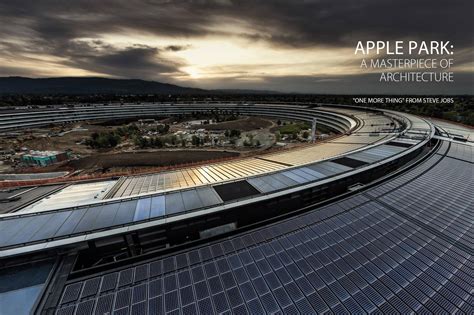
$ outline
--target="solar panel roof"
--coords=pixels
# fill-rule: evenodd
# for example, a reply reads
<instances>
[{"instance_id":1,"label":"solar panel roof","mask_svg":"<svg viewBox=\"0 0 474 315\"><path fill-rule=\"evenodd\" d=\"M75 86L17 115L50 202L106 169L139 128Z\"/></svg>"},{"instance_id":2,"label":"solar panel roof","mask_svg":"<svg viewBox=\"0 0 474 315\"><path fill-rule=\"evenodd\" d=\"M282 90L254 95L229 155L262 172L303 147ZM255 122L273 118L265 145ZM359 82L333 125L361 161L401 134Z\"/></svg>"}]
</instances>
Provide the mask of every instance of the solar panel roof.
<instances>
[{"instance_id":1,"label":"solar panel roof","mask_svg":"<svg viewBox=\"0 0 474 315\"><path fill-rule=\"evenodd\" d=\"M304 214L267 226L146 262L128 266L116 271L94 275L67 284L57 307L57 314L77 314L108 313L121 314L172 313L179 314L242 313L259 314L276 312L302 314L331 312L339 314L344 313L472 313L472 235L473 199L467 194L473 185L472 164L467 162L434 155L413 170L369 190ZM446 189L447 181L456 180L451 189ZM454 169L456 179L449 176Z\"/></svg>"}]
</instances>

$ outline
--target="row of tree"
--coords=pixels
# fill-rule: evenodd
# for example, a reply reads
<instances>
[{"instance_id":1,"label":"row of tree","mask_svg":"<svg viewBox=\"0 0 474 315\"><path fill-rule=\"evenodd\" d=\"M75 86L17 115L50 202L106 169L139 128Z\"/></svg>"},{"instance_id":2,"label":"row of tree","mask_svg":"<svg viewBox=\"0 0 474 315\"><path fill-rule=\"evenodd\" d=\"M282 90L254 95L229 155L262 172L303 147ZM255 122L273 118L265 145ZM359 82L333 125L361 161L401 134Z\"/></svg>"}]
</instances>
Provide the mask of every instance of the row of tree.
<instances>
[{"instance_id":1,"label":"row of tree","mask_svg":"<svg viewBox=\"0 0 474 315\"><path fill-rule=\"evenodd\" d=\"M96 133L96 132L91 135L89 139L86 140L86 145L96 149L111 148L115 147L125 139L133 138L136 145L142 148L147 147L163 147L165 143L169 143L175 146L178 140L176 136L147 138L143 137L140 128L135 124L131 124L124 126L122 126L112 131ZM170 126L168 125L158 125L154 131L158 132L160 134L164 134L168 133Z\"/></svg>"},{"instance_id":2,"label":"row of tree","mask_svg":"<svg viewBox=\"0 0 474 315\"><path fill-rule=\"evenodd\" d=\"M186 143L184 139L178 139L178 137L174 135L170 136L164 137L150 137L136 136L134 139L134 144L138 147L143 149L144 148L161 148L165 146L166 144L174 146L178 145L180 143L183 147L187 144Z\"/></svg>"},{"instance_id":3,"label":"row of tree","mask_svg":"<svg viewBox=\"0 0 474 315\"><path fill-rule=\"evenodd\" d=\"M90 138L86 141L86 145L90 146L90 147L98 149L105 148L112 148L118 145L121 141L121 136L117 132L113 131L109 132L93 133Z\"/></svg>"}]
</instances>

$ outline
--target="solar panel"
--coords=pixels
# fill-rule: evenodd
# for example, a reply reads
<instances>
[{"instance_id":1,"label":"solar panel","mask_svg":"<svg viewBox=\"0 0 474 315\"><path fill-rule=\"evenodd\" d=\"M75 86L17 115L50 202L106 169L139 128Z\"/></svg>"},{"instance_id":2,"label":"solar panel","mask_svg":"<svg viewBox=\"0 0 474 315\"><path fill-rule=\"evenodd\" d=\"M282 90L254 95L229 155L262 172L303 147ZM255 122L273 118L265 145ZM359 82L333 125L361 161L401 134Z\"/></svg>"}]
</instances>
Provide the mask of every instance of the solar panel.
<instances>
[{"instance_id":1,"label":"solar panel","mask_svg":"<svg viewBox=\"0 0 474 315\"><path fill-rule=\"evenodd\" d=\"M200 188L196 188L196 190L202 203L204 207L215 205L222 203L221 199L214 189L210 187L198 187Z\"/></svg>"},{"instance_id":2,"label":"solar panel","mask_svg":"<svg viewBox=\"0 0 474 315\"><path fill-rule=\"evenodd\" d=\"M114 296L113 294L109 294L109 295L102 296L98 299L96 309L96 313L99 314L106 314L111 312L114 298Z\"/></svg>"},{"instance_id":3,"label":"solar panel","mask_svg":"<svg viewBox=\"0 0 474 315\"><path fill-rule=\"evenodd\" d=\"M29 240L31 242L48 238L52 236L59 230L62 225L71 214L71 212L69 211L63 211L65 212L60 212L56 213L49 218L48 217L47 224L43 225Z\"/></svg>"},{"instance_id":4,"label":"solar panel","mask_svg":"<svg viewBox=\"0 0 474 315\"><path fill-rule=\"evenodd\" d=\"M154 218L162 216L166 215L165 214L165 196L163 195L158 195L160 196L155 196L151 198L151 203L150 218Z\"/></svg>"},{"instance_id":5,"label":"solar panel","mask_svg":"<svg viewBox=\"0 0 474 315\"><path fill-rule=\"evenodd\" d=\"M43 216L39 218L34 218L30 219L27 223L23 225L17 226L17 230L12 233L12 234L7 236L5 240L2 241L3 246L7 246L15 244L20 244L28 241L28 239L32 237L36 232L40 230L43 225L47 224L48 219L53 215L46 215L48 216Z\"/></svg>"},{"instance_id":6,"label":"solar panel","mask_svg":"<svg viewBox=\"0 0 474 315\"><path fill-rule=\"evenodd\" d=\"M331 176L340 173L351 170L354 168L335 163L330 161L326 161L326 162L317 163L306 166L311 169L327 176Z\"/></svg>"},{"instance_id":7,"label":"solar panel","mask_svg":"<svg viewBox=\"0 0 474 315\"><path fill-rule=\"evenodd\" d=\"M100 206L95 206L97 207L89 207L80 220L74 230L73 233L79 233L87 231L89 231L93 225L96 221L97 216L99 213Z\"/></svg>"},{"instance_id":8,"label":"solar panel","mask_svg":"<svg viewBox=\"0 0 474 315\"><path fill-rule=\"evenodd\" d=\"M180 297L182 305L187 305L193 302L194 302L195 298L193 289L191 285L187 286L180 289Z\"/></svg>"},{"instance_id":9,"label":"solar panel","mask_svg":"<svg viewBox=\"0 0 474 315\"><path fill-rule=\"evenodd\" d=\"M203 206L203 204L196 190L192 189L194 190L187 190L182 192L182 197L184 202L184 206L187 211L199 208Z\"/></svg>"},{"instance_id":10,"label":"solar panel","mask_svg":"<svg viewBox=\"0 0 474 315\"><path fill-rule=\"evenodd\" d=\"M117 293L114 306L114 309L117 310L123 309L125 306L128 310L128 305L130 305L131 295L131 290L132 289L128 288L117 292Z\"/></svg>"},{"instance_id":11,"label":"solar panel","mask_svg":"<svg viewBox=\"0 0 474 315\"><path fill-rule=\"evenodd\" d=\"M78 315L87 315L92 313L94 306L94 302L93 300L89 300L79 303L78 305L75 313Z\"/></svg>"},{"instance_id":12,"label":"solar panel","mask_svg":"<svg viewBox=\"0 0 474 315\"><path fill-rule=\"evenodd\" d=\"M82 208L84 209L79 209L71 211L71 214L61 226L59 230L55 233L55 237L67 235L72 234L72 233L77 225L88 209L86 208Z\"/></svg>"},{"instance_id":13,"label":"solar panel","mask_svg":"<svg viewBox=\"0 0 474 315\"><path fill-rule=\"evenodd\" d=\"M162 279L155 279L149 282L148 292L149 298L151 300L155 297L159 296L162 292Z\"/></svg>"},{"instance_id":14,"label":"solar panel","mask_svg":"<svg viewBox=\"0 0 474 315\"><path fill-rule=\"evenodd\" d=\"M115 289L115 288L117 284L118 277L118 273L111 273L106 275L105 275L102 280L100 291L102 293L111 290Z\"/></svg>"},{"instance_id":15,"label":"solar panel","mask_svg":"<svg viewBox=\"0 0 474 315\"><path fill-rule=\"evenodd\" d=\"M57 312L58 315L73 315L76 307L76 305L73 305L69 306L59 309Z\"/></svg>"},{"instance_id":16,"label":"solar panel","mask_svg":"<svg viewBox=\"0 0 474 315\"><path fill-rule=\"evenodd\" d=\"M95 295L98 292L101 281L101 278L99 277L91 279L85 281L84 285L80 298L83 298Z\"/></svg>"},{"instance_id":17,"label":"solar panel","mask_svg":"<svg viewBox=\"0 0 474 315\"><path fill-rule=\"evenodd\" d=\"M271 192L280 189L287 187L284 185L279 182L274 181L270 180L270 176L262 176L260 177L252 178L247 180L250 184L259 190L260 192L265 193Z\"/></svg>"},{"instance_id":18,"label":"solar panel","mask_svg":"<svg viewBox=\"0 0 474 315\"><path fill-rule=\"evenodd\" d=\"M82 285L82 283L78 282L80 283L75 283L67 286L64 291L61 301L62 304L74 301L78 299L81 291Z\"/></svg>"},{"instance_id":19,"label":"solar panel","mask_svg":"<svg viewBox=\"0 0 474 315\"><path fill-rule=\"evenodd\" d=\"M296 168L292 170L292 174L293 173L307 180L308 181L313 181L319 178L319 176L316 176L312 174L311 173L311 169L308 168L308 169L310 172L304 172L302 168Z\"/></svg>"},{"instance_id":20,"label":"solar panel","mask_svg":"<svg viewBox=\"0 0 474 315\"><path fill-rule=\"evenodd\" d=\"M138 201L136 200L133 200L129 201L122 201L119 206L116 214L113 220L112 225L119 225L129 223L133 221L133 219L135 212L136 206Z\"/></svg>"},{"instance_id":21,"label":"solar panel","mask_svg":"<svg viewBox=\"0 0 474 315\"><path fill-rule=\"evenodd\" d=\"M113 203L115 204L104 205L100 207L100 208L96 210L98 212L93 223L88 227L91 229L99 229L104 228L110 226L111 223L115 217L119 208L119 204Z\"/></svg>"},{"instance_id":22,"label":"solar panel","mask_svg":"<svg viewBox=\"0 0 474 315\"><path fill-rule=\"evenodd\" d=\"M294 186L299 184L299 182L287 176L285 176L281 173L276 173L272 175L270 175L271 180L276 182L277 183L279 182L285 185L285 186L281 187L284 188Z\"/></svg>"},{"instance_id":23,"label":"solar panel","mask_svg":"<svg viewBox=\"0 0 474 315\"><path fill-rule=\"evenodd\" d=\"M135 213L134 216L133 221L138 221L145 220L149 218L150 218L151 210L151 202L152 198L143 198L138 200Z\"/></svg>"},{"instance_id":24,"label":"solar panel","mask_svg":"<svg viewBox=\"0 0 474 315\"><path fill-rule=\"evenodd\" d=\"M106 296L115 295L115 310L143 309L142 303L148 302L149 311L200 311L210 313L244 310L254 313L297 311L307 313L332 311L338 313L401 312L418 312L422 310L453 313L462 310L470 296L470 255L461 244L469 237L467 220L470 214L464 193L473 185L467 176L457 184L461 192L449 191L455 203L444 202L446 187L437 183L454 169L467 170L470 163L452 159L443 159L439 164L420 165L427 173L422 172L407 183L396 178L390 182L391 190L373 199L365 192L323 207L309 213L208 244L202 244L187 251L175 254L120 271L120 276L116 286L117 273L98 275L68 285L58 308L65 311L69 303L79 304L85 302L80 297L80 292L95 291L94 281L101 278L101 288L90 299L107 306ZM321 168L308 168L324 175L347 170L344 166L333 163ZM307 181L316 178L316 174L301 168L291 176ZM126 293L134 283L137 291ZM435 194L426 189L427 185L436 190ZM298 181L285 177L294 185ZM148 284L148 292L140 288ZM388 182L374 188L385 187ZM407 173L400 176L413 176Z\"/></svg>"},{"instance_id":25,"label":"solar panel","mask_svg":"<svg viewBox=\"0 0 474 315\"><path fill-rule=\"evenodd\" d=\"M272 174L274 175L262 176L261 178L265 184L273 188L270 191L285 189L292 186L293 185L293 181L287 177L284 176L280 174Z\"/></svg>"},{"instance_id":26,"label":"solar panel","mask_svg":"<svg viewBox=\"0 0 474 315\"><path fill-rule=\"evenodd\" d=\"M119 273L119 279L118 286L121 287L131 284L133 280L133 269L126 269L128 270L124 270Z\"/></svg>"},{"instance_id":27,"label":"solar panel","mask_svg":"<svg viewBox=\"0 0 474 315\"><path fill-rule=\"evenodd\" d=\"M147 288L146 284L139 284L141 285L137 285L132 288L132 304L133 304L146 300L147 296Z\"/></svg>"},{"instance_id":28,"label":"solar panel","mask_svg":"<svg viewBox=\"0 0 474 315\"><path fill-rule=\"evenodd\" d=\"M320 179L326 177L326 175L311 168L307 167L301 167L300 170L311 175L316 179Z\"/></svg>"},{"instance_id":29,"label":"solar panel","mask_svg":"<svg viewBox=\"0 0 474 315\"><path fill-rule=\"evenodd\" d=\"M134 282L136 283L144 280L148 278L149 270L149 265L147 264L139 266L138 266L135 271L135 275Z\"/></svg>"}]
</instances>

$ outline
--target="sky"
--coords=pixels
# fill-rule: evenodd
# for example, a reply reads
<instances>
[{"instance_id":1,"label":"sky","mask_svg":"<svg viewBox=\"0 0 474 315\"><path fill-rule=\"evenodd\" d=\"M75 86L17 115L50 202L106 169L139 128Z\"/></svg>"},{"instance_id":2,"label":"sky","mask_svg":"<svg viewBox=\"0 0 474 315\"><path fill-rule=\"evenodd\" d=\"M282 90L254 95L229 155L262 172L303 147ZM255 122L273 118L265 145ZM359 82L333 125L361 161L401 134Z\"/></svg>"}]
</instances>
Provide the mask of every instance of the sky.
<instances>
[{"instance_id":1,"label":"sky","mask_svg":"<svg viewBox=\"0 0 474 315\"><path fill-rule=\"evenodd\" d=\"M186 1L170 0L102 0L98 1L2 0L0 4L0 76L52 77L69 76L95 76L115 78L135 78L209 89L250 89L322 94L377 93L472 94L474 83L474 26L473 17L474 5L471 0L410 0L307 0L303 1L241 0ZM454 63L455 83L433 84L380 83L378 73L360 69L361 56L353 53L359 40L448 40L454 44Z\"/></svg>"}]
</instances>

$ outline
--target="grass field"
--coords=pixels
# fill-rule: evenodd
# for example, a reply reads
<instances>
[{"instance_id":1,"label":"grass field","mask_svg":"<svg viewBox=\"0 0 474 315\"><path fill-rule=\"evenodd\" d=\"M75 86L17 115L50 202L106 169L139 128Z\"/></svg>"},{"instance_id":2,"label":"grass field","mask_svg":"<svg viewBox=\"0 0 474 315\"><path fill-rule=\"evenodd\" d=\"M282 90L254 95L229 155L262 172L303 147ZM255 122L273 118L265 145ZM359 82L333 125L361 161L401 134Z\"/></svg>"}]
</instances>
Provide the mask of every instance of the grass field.
<instances>
[{"instance_id":1,"label":"grass field","mask_svg":"<svg viewBox=\"0 0 474 315\"><path fill-rule=\"evenodd\" d=\"M312 127L308 124L303 122L299 122L297 123L287 124L279 127L278 131L282 134L292 134L299 133L300 131L309 129Z\"/></svg>"}]
</instances>

